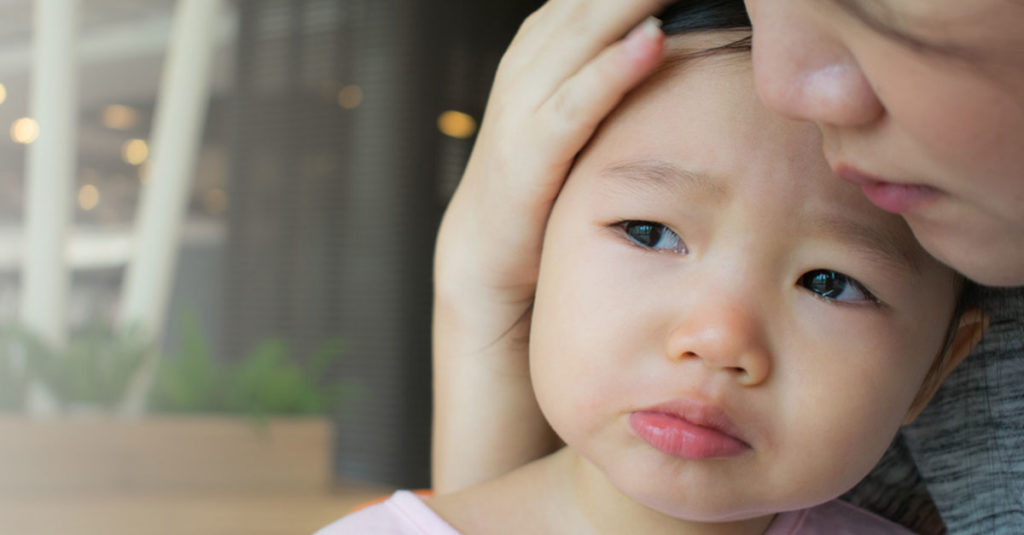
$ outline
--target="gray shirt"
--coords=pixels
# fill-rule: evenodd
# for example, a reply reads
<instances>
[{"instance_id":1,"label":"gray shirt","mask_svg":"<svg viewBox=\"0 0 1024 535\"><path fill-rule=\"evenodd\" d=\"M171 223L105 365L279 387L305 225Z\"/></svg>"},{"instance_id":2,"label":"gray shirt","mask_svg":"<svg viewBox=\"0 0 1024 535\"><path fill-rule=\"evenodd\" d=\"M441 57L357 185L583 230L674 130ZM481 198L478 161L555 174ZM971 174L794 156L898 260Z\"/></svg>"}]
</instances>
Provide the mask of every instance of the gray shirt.
<instances>
[{"instance_id":1,"label":"gray shirt","mask_svg":"<svg viewBox=\"0 0 1024 535\"><path fill-rule=\"evenodd\" d=\"M875 470L844 498L896 521L920 533L943 533L942 521L950 534L1024 534L1024 287L1008 289L982 289L982 306L989 315L990 325L980 344L964 363L950 375L928 407L911 426L904 428Z\"/></svg>"}]
</instances>

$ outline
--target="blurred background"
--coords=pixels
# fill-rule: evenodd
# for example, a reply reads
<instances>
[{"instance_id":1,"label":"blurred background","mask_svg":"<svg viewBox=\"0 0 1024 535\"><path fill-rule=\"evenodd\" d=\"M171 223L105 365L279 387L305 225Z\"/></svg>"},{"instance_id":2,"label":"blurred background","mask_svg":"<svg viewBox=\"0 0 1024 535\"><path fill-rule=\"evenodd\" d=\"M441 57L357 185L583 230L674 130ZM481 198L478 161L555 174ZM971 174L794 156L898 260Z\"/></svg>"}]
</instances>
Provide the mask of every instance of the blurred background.
<instances>
[{"instance_id":1,"label":"blurred background","mask_svg":"<svg viewBox=\"0 0 1024 535\"><path fill-rule=\"evenodd\" d=\"M174 533L186 526L194 533L308 533L345 512L350 504L400 488L429 486L431 256L437 224L469 154L498 60L523 18L542 3L538 0L0 0L0 424L0 532Z\"/></svg>"}]
</instances>

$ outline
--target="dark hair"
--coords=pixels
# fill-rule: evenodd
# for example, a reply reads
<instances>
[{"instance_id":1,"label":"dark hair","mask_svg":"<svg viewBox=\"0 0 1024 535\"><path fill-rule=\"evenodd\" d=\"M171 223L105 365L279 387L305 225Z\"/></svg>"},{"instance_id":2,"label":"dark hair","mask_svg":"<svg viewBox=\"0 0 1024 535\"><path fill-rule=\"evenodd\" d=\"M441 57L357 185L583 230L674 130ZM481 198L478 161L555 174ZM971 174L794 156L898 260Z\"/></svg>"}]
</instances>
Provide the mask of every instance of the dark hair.
<instances>
[{"instance_id":1,"label":"dark hair","mask_svg":"<svg viewBox=\"0 0 1024 535\"><path fill-rule=\"evenodd\" d=\"M960 282L960 288L953 312L946 330L941 350L932 363L920 387L911 404L913 406L926 401L925 397L929 396L937 390L943 378L939 372L944 368L951 355L951 350L962 318L969 310L980 310L983 315L985 311L981 304L985 296L985 288L963 277Z\"/></svg>"},{"instance_id":2,"label":"dark hair","mask_svg":"<svg viewBox=\"0 0 1024 535\"><path fill-rule=\"evenodd\" d=\"M751 25L743 0L687 0L670 4L659 16L662 22L662 30L667 35L707 30L749 29Z\"/></svg>"},{"instance_id":3,"label":"dark hair","mask_svg":"<svg viewBox=\"0 0 1024 535\"><path fill-rule=\"evenodd\" d=\"M751 30L751 24L743 0L687 0L672 3L658 16L662 23L662 30L666 36L703 31L730 30ZM688 54L687 58L716 54L722 52L744 52L750 50L751 40L749 35L724 45Z\"/></svg>"}]
</instances>

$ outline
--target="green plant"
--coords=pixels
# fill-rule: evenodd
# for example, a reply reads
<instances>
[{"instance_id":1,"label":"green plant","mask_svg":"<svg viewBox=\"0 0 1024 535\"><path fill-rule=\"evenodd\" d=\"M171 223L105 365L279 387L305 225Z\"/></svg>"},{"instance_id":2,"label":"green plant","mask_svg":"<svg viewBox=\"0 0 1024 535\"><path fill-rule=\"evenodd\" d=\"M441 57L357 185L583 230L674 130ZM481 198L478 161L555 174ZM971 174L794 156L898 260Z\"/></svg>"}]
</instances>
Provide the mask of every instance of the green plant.
<instances>
[{"instance_id":1,"label":"green plant","mask_svg":"<svg viewBox=\"0 0 1024 535\"><path fill-rule=\"evenodd\" d=\"M155 378L148 404L153 410L167 412L207 412L217 410L222 407L224 372L215 361L205 337L200 329L195 314L184 314L179 338L180 350L178 355L163 356L160 360L160 367Z\"/></svg>"},{"instance_id":2,"label":"green plant","mask_svg":"<svg viewBox=\"0 0 1024 535\"><path fill-rule=\"evenodd\" d=\"M64 405L76 404L107 409L114 408L122 398L130 380L152 347L136 328L118 332L97 323L71 336L65 350L59 353L53 353L53 358L40 360L38 368L43 382Z\"/></svg>"},{"instance_id":3,"label":"green plant","mask_svg":"<svg viewBox=\"0 0 1024 535\"><path fill-rule=\"evenodd\" d=\"M237 362L228 362L215 358L195 314L185 314L182 320L178 354L162 356L148 399L150 410L157 412L190 413L219 412L248 414L254 416L329 413L356 390L346 381L330 383L324 380L325 372L344 353L341 339L330 339L322 344L301 364L293 355L288 343L280 339L269 339L257 345L253 351ZM36 382L48 391L62 407L85 406L113 410L122 399L129 383L152 347L136 329L118 332L100 325L93 325L72 335L63 351L55 351L27 329L15 326L0 329L0 410L17 411L24 409L29 385Z\"/></svg>"},{"instance_id":4,"label":"green plant","mask_svg":"<svg viewBox=\"0 0 1024 535\"><path fill-rule=\"evenodd\" d=\"M269 339L259 344L241 360L233 363L215 359L194 314L188 314L183 318L180 336L182 350L179 354L162 359L150 400L150 407L156 412L220 412L249 414L258 417L274 414L309 414L329 412L354 391L346 381L327 385L323 377L327 368L342 355L343 345L339 339L331 339L320 345L306 361L304 366L293 356L289 344L282 339Z\"/></svg>"},{"instance_id":5,"label":"green plant","mask_svg":"<svg viewBox=\"0 0 1024 535\"><path fill-rule=\"evenodd\" d=\"M117 333L103 325L95 324L72 334L64 350L55 350L27 329L17 326L6 327L0 335L0 390L0 408L22 410L29 383L36 382L42 386L64 407L83 405L109 409L114 407L123 395L129 380L150 348L136 329Z\"/></svg>"},{"instance_id":6,"label":"green plant","mask_svg":"<svg viewBox=\"0 0 1024 535\"><path fill-rule=\"evenodd\" d=\"M27 368L28 361L47 350L30 332L15 326L9 326L0 331L0 410L18 411L23 409L28 386L31 379L31 372Z\"/></svg>"}]
</instances>

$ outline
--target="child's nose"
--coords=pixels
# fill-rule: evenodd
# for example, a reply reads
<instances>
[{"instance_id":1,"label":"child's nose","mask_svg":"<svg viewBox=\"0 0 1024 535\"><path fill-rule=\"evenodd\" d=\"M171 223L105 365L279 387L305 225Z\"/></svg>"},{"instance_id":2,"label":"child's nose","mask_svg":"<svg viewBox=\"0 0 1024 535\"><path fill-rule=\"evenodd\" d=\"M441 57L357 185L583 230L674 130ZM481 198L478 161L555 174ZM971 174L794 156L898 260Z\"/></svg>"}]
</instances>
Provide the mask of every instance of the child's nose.
<instances>
[{"instance_id":1,"label":"child's nose","mask_svg":"<svg viewBox=\"0 0 1024 535\"><path fill-rule=\"evenodd\" d=\"M763 324L756 311L739 306L697 307L692 309L682 321L678 322L667 338L666 357L673 361L699 360L709 367L735 376L742 386L755 386L765 382L771 371L771 358L765 337Z\"/></svg>"}]
</instances>

